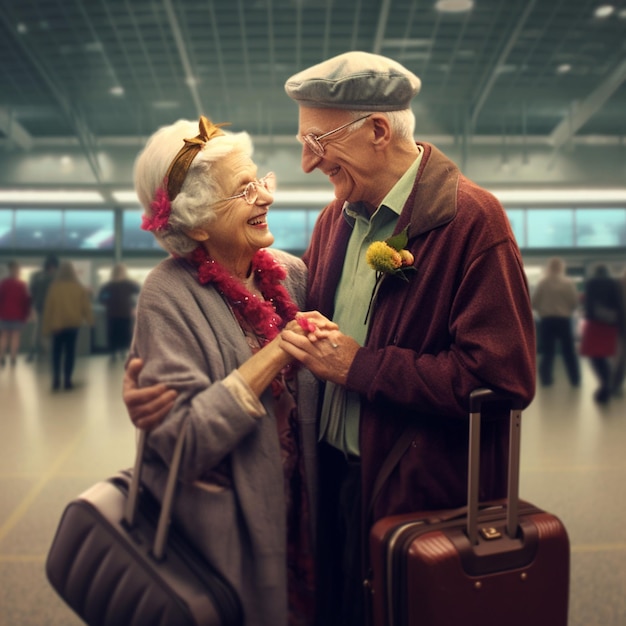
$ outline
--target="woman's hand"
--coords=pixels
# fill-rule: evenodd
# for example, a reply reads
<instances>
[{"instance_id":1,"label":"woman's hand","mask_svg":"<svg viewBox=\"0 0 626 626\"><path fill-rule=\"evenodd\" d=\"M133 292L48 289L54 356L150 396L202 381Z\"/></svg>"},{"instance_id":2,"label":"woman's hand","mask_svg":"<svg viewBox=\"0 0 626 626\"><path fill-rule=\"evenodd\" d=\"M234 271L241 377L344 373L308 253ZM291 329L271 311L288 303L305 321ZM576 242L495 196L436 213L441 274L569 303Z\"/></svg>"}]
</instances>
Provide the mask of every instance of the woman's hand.
<instances>
[{"instance_id":1,"label":"woman's hand","mask_svg":"<svg viewBox=\"0 0 626 626\"><path fill-rule=\"evenodd\" d=\"M317 340L327 338L331 331L335 331L339 329L338 325L321 314L317 311L311 311L309 312L300 312L296 314L295 322L303 329L311 342L316 342ZM294 330L290 323L285 328L288 330Z\"/></svg>"},{"instance_id":2,"label":"woman's hand","mask_svg":"<svg viewBox=\"0 0 626 626\"><path fill-rule=\"evenodd\" d=\"M361 346L352 338L340 332L337 324L329 320L318 312L309 312L301 314L305 316L308 322L315 325L315 329L310 331L299 329L297 333L288 325L282 332L280 336L282 349L292 357L300 362L319 378L344 385L354 357Z\"/></svg>"},{"instance_id":3,"label":"woman's hand","mask_svg":"<svg viewBox=\"0 0 626 626\"><path fill-rule=\"evenodd\" d=\"M138 388L138 379L143 363L142 359L135 358L130 360L125 372L123 380L123 390L122 397L127 409L130 419L137 428L149 431L159 425L172 408L177 396L177 392L167 388L165 384L158 384L142 388Z\"/></svg>"}]
</instances>

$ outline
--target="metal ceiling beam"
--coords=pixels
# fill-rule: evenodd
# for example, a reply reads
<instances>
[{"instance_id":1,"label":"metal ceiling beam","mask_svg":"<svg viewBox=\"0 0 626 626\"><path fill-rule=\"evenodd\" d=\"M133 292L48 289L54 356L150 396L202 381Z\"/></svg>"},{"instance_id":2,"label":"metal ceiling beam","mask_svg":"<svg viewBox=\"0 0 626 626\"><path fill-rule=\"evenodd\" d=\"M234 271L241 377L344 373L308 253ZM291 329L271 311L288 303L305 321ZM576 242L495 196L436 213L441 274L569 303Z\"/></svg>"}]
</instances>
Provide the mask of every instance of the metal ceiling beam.
<instances>
[{"instance_id":1,"label":"metal ceiling beam","mask_svg":"<svg viewBox=\"0 0 626 626\"><path fill-rule=\"evenodd\" d=\"M477 121L483 107L499 75L500 68L504 65L511 51L518 41L520 35L536 3L536 0L530 0L527 4L521 17L517 20L516 25L512 33L507 39L507 43L498 58L484 86L481 90L478 98L472 109L470 120L470 130L473 133Z\"/></svg>"},{"instance_id":2,"label":"metal ceiling beam","mask_svg":"<svg viewBox=\"0 0 626 626\"><path fill-rule=\"evenodd\" d=\"M557 150L571 140L576 133L596 112L600 110L611 96L621 85L626 79L626 59L624 59L598 87L586 97L581 104L573 105L563 120L555 127L550 136L550 141Z\"/></svg>"},{"instance_id":3,"label":"metal ceiling beam","mask_svg":"<svg viewBox=\"0 0 626 626\"><path fill-rule=\"evenodd\" d=\"M381 5L377 22L377 31L376 33L372 52L376 54L381 54L382 47L384 42L386 29L388 21L391 4L391 0L384 0Z\"/></svg>"},{"instance_id":4,"label":"metal ceiling beam","mask_svg":"<svg viewBox=\"0 0 626 626\"><path fill-rule=\"evenodd\" d=\"M179 22L170 0L162 0L164 5L183 68L185 73L186 83L191 93L198 117L206 112L200 98L196 83L197 78L193 73L186 45L182 33ZM209 4L212 11L212 1Z\"/></svg>"},{"instance_id":5,"label":"metal ceiling beam","mask_svg":"<svg viewBox=\"0 0 626 626\"><path fill-rule=\"evenodd\" d=\"M10 145L19 147L24 150L30 150L33 144L33 138L23 126L19 123L8 109L0 107L0 129L8 139Z\"/></svg>"},{"instance_id":6,"label":"metal ceiling beam","mask_svg":"<svg viewBox=\"0 0 626 626\"><path fill-rule=\"evenodd\" d=\"M16 43L25 54L51 92L63 112L73 126L80 144L90 167L98 184L102 183L102 178L96 150L96 142L83 118L73 105L71 99L67 96L62 87L53 77L55 76L53 69L46 64L45 60L41 59L35 49L26 43L26 39L17 33L13 20L0 8L0 18L4 23L7 30L11 32Z\"/></svg>"}]
</instances>

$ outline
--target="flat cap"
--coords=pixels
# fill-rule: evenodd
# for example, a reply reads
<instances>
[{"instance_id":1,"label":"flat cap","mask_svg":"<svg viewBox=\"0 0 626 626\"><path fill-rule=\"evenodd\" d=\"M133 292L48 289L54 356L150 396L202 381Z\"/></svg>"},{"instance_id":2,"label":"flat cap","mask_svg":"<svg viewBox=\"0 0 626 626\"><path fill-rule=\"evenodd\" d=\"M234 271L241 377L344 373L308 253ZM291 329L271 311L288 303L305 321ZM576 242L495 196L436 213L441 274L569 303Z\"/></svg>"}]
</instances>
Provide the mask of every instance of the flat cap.
<instances>
[{"instance_id":1,"label":"flat cap","mask_svg":"<svg viewBox=\"0 0 626 626\"><path fill-rule=\"evenodd\" d=\"M286 81L285 88L287 95L302 106L314 108L326 108L375 111L391 111L408 109L412 98L420 91L421 80L398 62L380 55L359 51L351 51L334 57L295 74Z\"/></svg>"}]
</instances>

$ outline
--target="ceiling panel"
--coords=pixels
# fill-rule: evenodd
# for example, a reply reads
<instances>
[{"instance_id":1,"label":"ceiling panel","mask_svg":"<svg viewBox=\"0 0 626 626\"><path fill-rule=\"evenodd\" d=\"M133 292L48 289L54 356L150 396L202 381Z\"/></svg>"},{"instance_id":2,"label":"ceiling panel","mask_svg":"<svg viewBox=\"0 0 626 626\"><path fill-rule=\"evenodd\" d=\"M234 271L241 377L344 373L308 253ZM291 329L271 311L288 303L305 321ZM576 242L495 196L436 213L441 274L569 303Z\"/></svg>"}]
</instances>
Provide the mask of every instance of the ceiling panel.
<instances>
[{"instance_id":1,"label":"ceiling panel","mask_svg":"<svg viewBox=\"0 0 626 626\"><path fill-rule=\"evenodd\" d=\"M87 153L105 139L145 137L157 127L181 117L195 117L201 112L256 135L291 136L297 129L297 109L283 92L284 80L300 69L352 48L375 52L394 57L420 76L424 87L415 102L418 134L479 136L522 135L556 136L557 128L565 138L574 134L620 136L626 135L626 0L613 3L614 11L605 18L594 17L597 0L475 0L472 11L448 14L435 11L434 0L3 0L0 4L0 114L0 136L12 138L12 129L18 128L33 139L78 140Z\"/></svg>"}]
</instances>

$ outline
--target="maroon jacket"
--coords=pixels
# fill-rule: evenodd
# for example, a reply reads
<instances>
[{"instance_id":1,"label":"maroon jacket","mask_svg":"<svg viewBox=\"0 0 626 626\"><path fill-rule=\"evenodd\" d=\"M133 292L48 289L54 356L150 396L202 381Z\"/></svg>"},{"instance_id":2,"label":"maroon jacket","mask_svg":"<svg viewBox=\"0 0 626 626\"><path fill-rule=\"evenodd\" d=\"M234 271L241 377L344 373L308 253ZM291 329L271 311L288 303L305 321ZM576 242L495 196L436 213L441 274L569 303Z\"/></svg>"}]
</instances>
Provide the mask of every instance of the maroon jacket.
<instances>
[{"instance_id":1,"label":"maroon jacket","mask_svg":"<svg viewBox=\"0 0 626 626\"><path fill-rule=\"evenodd\" d=\"M366 525L388 514L459 506L465 504L467 489L468 400L471 389L486 386L516 395L529 405L535 391L535 348L534 325L522 260L505 212L495 197L463 176L454 163L433 146L423 143L424 153L415 184L398 221L396 233L408 227L408 247L414 255L416 271L409 275L409 283L393 275L384 276L370 316L370 328L366 345L359 350L348 375L347 388L361 395L360 442L364 504L367 511L374 481L386 456L408 423L415 427L416 436L384 485ZM335 201L321 213L304 257L309 269L309 306L332 318L335 295L351 230L343 214L341 202ZM507 421L502 419L483 424L481 498L501 497L506 480Z\"/></svg>"},{"instance_id":2,"label":"maroon jacket","mask_svg":"<svg viewBox=\"0 0 626 626\"><path fill-rule=\"evenodd\" d=\"M0 282L0 320L5 321L9 321L26 322L29 316L31 307L31 299L25 282L16 278L9 277Z\"/></svg>"}]
</instances>

